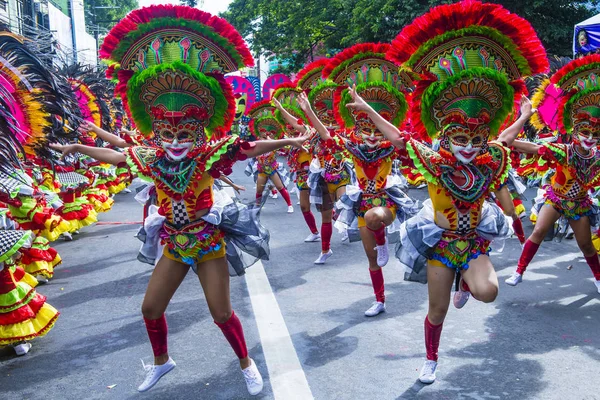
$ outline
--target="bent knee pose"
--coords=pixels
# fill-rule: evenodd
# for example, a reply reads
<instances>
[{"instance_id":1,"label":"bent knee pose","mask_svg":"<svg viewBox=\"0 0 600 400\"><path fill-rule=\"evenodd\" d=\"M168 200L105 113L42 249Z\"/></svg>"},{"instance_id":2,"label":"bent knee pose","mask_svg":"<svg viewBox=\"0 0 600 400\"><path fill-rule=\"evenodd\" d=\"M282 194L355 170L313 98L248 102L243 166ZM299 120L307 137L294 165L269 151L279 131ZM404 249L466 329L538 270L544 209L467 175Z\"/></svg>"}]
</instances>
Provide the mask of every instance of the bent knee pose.
<instances>
[{"instance_id":1,"label":"bent knee pose","mask_svg":"<svg viewBox=\"0 0 600 400\"><path fill-rule=\"evenodd\" d=\"M594 55L569 63L559 70L549 80L560 89L560 99L555 105L558 109L557 121L561 121L558 128L569 143L547 143L539 144L517 141L515 146L519 151L539 155L555 169L555 173L545 188L534 231L525 244L515 272L506 280L507 284L514 286L521 282L527 267L533 258L545 236L560 216L566 217L581 251L592 272L597 290L600 294L600 262L592 242L591 227L597 224L598 210L591 198L589 191L600 184L600 152L597 147L600 136L600 126L595 117L600 114L600 106L594 100L600 91L600 85L595 78L600 71L600 56ZM551 121L546 121L541 113L537 119L540 125L552 128ZM535 98L540 101L550 97L542 87Z\"/></svg>"},{"instance_id":2,"label":"bent knee pose","mask_svg":"<svg viewBox=\"0 0 600 400\"><path fill-rule=\"evenodd\" d=\"M454 296L454 306L462 308L470 296L485 302L493 302L498 292L497 277L488 256L491 240L507 238L511 227L499 207L485 200L490 193L500 188L510 167L510 146L532 113L532 106L525 96L521 98L520 116L511 126L499 133L515 103L523 94L513 89L511 79L521 82L522 75L540 67L534 58L523 60L525 68L513 70L510 79L492 67L485 57L461 62L469 45L480 42L480 37L468 28L470 21L487 21L484 6L465 9L462 3L437 7L435 13L428 14L397 37L387 55L389 59L419 73L427 73L426 82L419 82L419 101L412 103L412 134L404 134L395 126L384 119L354 90L350 93L354 99L353 108L364 111L384 135L399 149L406 149L415 167L427 181L430 198L418 214L404 223L400 230L401 243L396 254L405 267L407 279L428 283L429 307L424 323L426 358L418 379L424 383L432 383L436 378L439 344L456 274L460 273L459 289ZM441 45L439 33L433 32L422 21L439 25L439 15L454 15L454 25L443 22L450 34L460 37L460 47ZM509 25L516 24L505 32L498 30L498 37L488 39L493 42L510 33L515 26L529 26L517 16L511 15L512 21L503 21ZM439 139L440 149L436 151L424 144ZM535 41L535 34L530 27L526 36ZM488 47L473 46L481 51L487 55ZM508 56L502 61L514 65L515 61Z\"/></svg>"},{"instance_id":3,"label":"bent knee pose","mask_svg":"<svg viewBox=\"0 0 600 400\"><path fill-rule=\"evenodd\" d=\"M146 145L126 147L124 154L105 148L97 148L80 145L51 145L65 155L80 152L103 162L119 165L128 164L133 172L155 183L159 217L153 219L157 238L164 247L162 256L153 272L142 307L142 312L155 358L154 364L146 367L146 378L137 390L145 392L176 365L168 354L165 309L190 267L195 266L211 315L238 357L248 391L255 395L262 390L262 379L256 366L248 356L241 323L231 308L229 292L229 275L242 275L246 267L269 254L264 231L248 207L213 195L213 182L223 174L227 175L236 161L275 151L284 146L299 146L306 138L260 141L249 143L234 137L219 138L217 134L228 130L233 120L235 110L231 89L222 75L246 64L240 60L250 61L251 57L240 36L229 28L226 36L218 36L225 22L216 17L207 19L204 13L182 6L153 6L130 13L115 29L119 32L134 27L136 40L120 41L121 34L108 33L110 45L103 46L102 55L118 65L121 84L130 95L125 99L139 132L154 139ZM213 39L223 43L231 39L233 43L219 53L223 63L198 64L198 58L189 55L185 48L206 49L209 58L218 56L209 49L218 48ZM138 23L143 20L168 25L168 37L143 30ZM140 54L157 54L151 65L132 60L129 45L139 50ZM168 44L163 45L163 41L179 44L184 50L171 52ZM213 36L205 37L202 30L194 31L192 27L207 24L206 28ZM233 226L231 221L246 221ZM181 59L173 61L174 55L180 55Z\"/></svg>"},{"instance_id":4,"label":"bent knee pose","mask_svg":"<svg viewBox=\"0 0 600 400\"><path fill-rule=\"evenodd\" d=\"M412 83L396 72L396 68L384 58L389 45L367 43L348 48L333 58L323 71L323 76L328 76L330 91L341 90L341 100L333 112L339 115L340 130L336 132L328 130L324 123L328 123L327 101L314 102L320 116L316 115L309 103L304 97L302 103L313 126L325 142L332 142L339 148L344 148L354 164L356 176L356 186L347 186L348 191L341 197L336 206L339 211L336 224L353 228L357 225L368 260L375 301L364 315L372 317L385 311L385 288L382 267L388 263L389 257L386 227L397 229L400 223L392 224L396 218L403 220L406 215L414 211L414 202L397 187L388 185L388 177L391 173L393 160L399 156L393 145L373 123L363 108L353 106L350 93L356 93L345 86L354 79L357 86L356 90L366 97L366 102L376 107L381 117L395 125L401 125L406 115L406 105L405 92ZM363 61L367 53L373 62L366 65Z\"/></svg>"}]
</instances>

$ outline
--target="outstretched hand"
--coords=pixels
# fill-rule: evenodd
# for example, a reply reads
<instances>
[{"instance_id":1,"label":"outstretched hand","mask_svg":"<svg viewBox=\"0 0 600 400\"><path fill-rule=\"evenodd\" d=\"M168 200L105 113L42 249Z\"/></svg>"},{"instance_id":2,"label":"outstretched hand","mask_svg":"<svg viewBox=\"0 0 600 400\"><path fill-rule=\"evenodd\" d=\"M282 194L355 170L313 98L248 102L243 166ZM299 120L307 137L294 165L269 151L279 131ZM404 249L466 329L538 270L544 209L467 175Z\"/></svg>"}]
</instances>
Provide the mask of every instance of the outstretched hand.
<instances>
[{"instance_id":1,"label":"outstretched hand","mask_svg":"<svg viewBox=\"0 0 600 400\"><path fill-rule=\"evenodd\" d=\"M535 113L538 110L533 108L532 104L528 97L524 95L521 96L520 105L520 109L521 115L523 115L527 117L529 117Z\"/></svg>"},{"instance_id":2,"label":"outstretched hand","mask_svg":"<svg viewBox=\"0 0 600 400\"><path fill-rule=\"evenodd\" d=\"M76 146L72 144L68 145L64 145L55 143L51 144L49 144L49 147L57 151L62 153L61 159L70 154L73 154L77 152L76 147Z\"/></svg>"},{"instance_id":3,"label":"outstretched hand","mask_svg":"<svg viewBox=\"0 0 600 400\"><path fill-rule=\"evenodd\" d=\"M283 107L279 101L275 98L273 98L272 101L273 104L277 109L282 110L283 108Z\"/></svg>"},{"instance_id":4,"label":"outstretched hand","mask_svg":"<svg viewBox=\"0 0 600 400\"><path fill-rule=\"evenodd\" d=\"M353 101L353 102L346 104L346 107L360 111L368 111L370 107L366 101L356 92L356 85L354 85L350 88L349 89L349 93Z\"/></svg>"},{"instance_id":5,"label":"outstretched hand","mask_svg":"<svg viewBox=\"0 0 600 400\"><path fill-rule=\"evenodd\" d=\"M310 139L310 134L304 134L306 135L302 135L295 138L290 139L291 141L290 145L293 147L298 148L302 148L304 143L305 142Z\"/></svg>"},{"instance_id":6,"label":"outstretched hand","mask_svg":"<svg viewBox=\"0 0 600 400\"><path fill-rule=\"evenodd\" d=\"M311 110L311 106L307 96L305 92L303 92L297 97L297 101L302 111L306 112L307 113Z\"/></svg>"}]
</instances>

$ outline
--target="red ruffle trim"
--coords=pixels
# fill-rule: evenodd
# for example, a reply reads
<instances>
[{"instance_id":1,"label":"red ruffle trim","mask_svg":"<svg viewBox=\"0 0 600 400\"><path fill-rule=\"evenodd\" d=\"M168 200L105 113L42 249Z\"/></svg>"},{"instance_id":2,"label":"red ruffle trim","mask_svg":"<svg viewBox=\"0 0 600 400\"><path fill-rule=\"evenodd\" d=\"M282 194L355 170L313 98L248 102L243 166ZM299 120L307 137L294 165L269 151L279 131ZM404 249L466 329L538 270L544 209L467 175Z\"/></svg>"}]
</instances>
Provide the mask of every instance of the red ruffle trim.
<instances>
[{"instance_id":1,"label":"red ruffle trim","mask_svg":"<svg viewBox=\"0 0 600 400\"><path fill-rule=\"evenodd\" d=\"M38 293L36 293L30 301L25 305L15 310L11 311L7 313L0 313L0 325L4 326L9 325L20 323L30 319L34 319L41 308L42 308L46 301L46 297Z\"/></svg>"},{"instance_id":2,"label":"red ruffle trim","mask_svg":"<svg viewBox=\"0 0 600 400\"><path fill-rule=\"evenodd\" d=\"M57 251L53 248L49 246L48 250L44 250L33 248L19 250L22 254L22 258L20 259L20 263L27 265L34 263L32 262L41 261L51 262L57 257Z\"/></svg>"}]
</instances>

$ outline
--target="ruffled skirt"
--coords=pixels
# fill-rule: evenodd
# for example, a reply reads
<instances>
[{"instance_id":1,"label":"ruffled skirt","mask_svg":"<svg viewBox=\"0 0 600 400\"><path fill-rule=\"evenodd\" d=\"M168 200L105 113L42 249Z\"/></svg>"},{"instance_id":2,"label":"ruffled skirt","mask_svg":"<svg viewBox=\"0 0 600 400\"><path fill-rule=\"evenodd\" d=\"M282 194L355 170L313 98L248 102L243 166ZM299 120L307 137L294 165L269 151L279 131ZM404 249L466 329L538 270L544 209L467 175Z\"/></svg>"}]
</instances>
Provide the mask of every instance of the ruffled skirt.
<instances>
[{"instance_id":1,"label":"ruffled skirt","mask_svg":"<svg viewBox=\"0 0 600 400\"><path fill-rule=\"evenodd\" d=\"M434 213L430 198L424 202L423 207L419 213L402 224L400 230L400 240L396 247L396 256L405 269L405 280L426 283L427 279L426 270L427 260L437 260L446 266L457 270L468 269L468 263L482 254L488 254L492 241L498 251L503 250L504 240L510 237L512 233L512 220L504 215L501 209L496 205L486 201L482 208L480 222L476 229L461 234L439 227L434 220Z\"/></svg>"}]
</instances>

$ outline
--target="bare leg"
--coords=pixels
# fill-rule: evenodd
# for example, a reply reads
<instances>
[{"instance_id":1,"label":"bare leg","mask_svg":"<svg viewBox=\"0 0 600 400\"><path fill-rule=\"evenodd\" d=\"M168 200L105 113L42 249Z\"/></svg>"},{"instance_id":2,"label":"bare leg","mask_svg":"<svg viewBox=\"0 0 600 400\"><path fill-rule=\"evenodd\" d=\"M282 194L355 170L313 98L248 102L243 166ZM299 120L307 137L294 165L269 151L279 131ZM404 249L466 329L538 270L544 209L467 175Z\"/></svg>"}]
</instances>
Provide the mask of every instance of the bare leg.
<instances>
[{"instance_id":1,"label":"bare leg","mask_svg":"<svg viewBox=\"0 0 600 400\"><path fill-rule=\"evenodd\" d=\"M575 237L579 247L583 253L587 263L592 271L594 277L597 282L596 283L599 293L600 291L600 261L599 259L592 241L589 218L587 217L583 217L578 220L570 220L569 222L574 232Z\"/></svg>"},{"instance_id":2,"label":"bare leg","mask_svg":"<svg viewBox=\"0 0 600 400\"><path fill-rule=\"evenodd\" d=\"M264 190L266 184L268 180L267 176L263 174L259 174L257 178L256 187L256 194L257 204L258 204Z\"/></svg>"},{"instance_id":3,"label":"bare leg","mask_svg":"<svg viewBox=\"0 0 600 400\"><path fill-rule=\"evenodd\" d=\"M225 324L232 316L232 308L230 300L230 292L228 268L226 258L222 257L204 262L198 265L197 273L204 292L211 315L214 321L219 324ZM250 358L247 356L239 360L241 369L245 369L251 365Z\"/></svg>"},{"instance_id":4,"label":"bare leg","mask_svg":"<svg viewBox=\"0 0 600 400\"><path fill-rule=\"evenodd\" d=\"M162 256L155 268L151 276L142 305L142 313L144 317L149 320L156 320L162 317L165 312L170 301L175 292L185 277L189 269L189 266ZM169 357L167 353L161 355L155 356L155 365L161 365L167 362Z\"/></svg>"},{"instance_id":5,"label":"bare leg","mask_svg":"<svg viewBox=\"0 0 600 400\"><path fill-rule=\"evenodd\" d=\"M496 197L498 200L505 215L511 217L513 221L512 225L515 233L521 244L525 244L525 236L521 220L518 216L513 202L512 197L506 185L499 190L495 192Z\"/></svg>"},{"instance_id":6,"label":"bare leg","mask_svg":"<svg viewBox=\"0 0 600 400\"><path fill-rule=\"evenodd\" d=\"M426 359L437 362L438 358L438 352L444 320L448 310L450 299L450 294L455 275L455 270L450 268L431 265L427 265L428 293L429 302L428 313L424 322L424 335L426 351ZM425 365L421 372L420 380L425 383L431 383L435 378L435 373L433 370L433 377L424 377L429 379L423 381L424 375L429 375L425 371Z\"/></svg>"},{"instance_id":7,"label":"bare leg","mask_svg":"<svg viewBox=\"0 0 600 400\"><path fill-rule=\"evenodd\" d=\"M480 255L479 257L469 262L469 268L462 271L462 276L469 287L471 293L475 299L487 303L493 302L496 298L498 293L498 281L496 273L490 260L487 255Z\"/></svg>"},{"instance_id":8,"label":"bare leg","mask_svg":"<svg viewBox=\"0 0 600 400\"><path fill-rule=\"evenodd\" d=\"M560 218L560 214L557 210L550 206L545 205L540 209L537 220L536 224L532 233L527 239L537 244L541 244L548 231L553 228L556 221Z\"/></svg>"}]
</instances>

